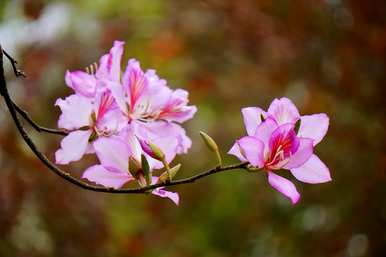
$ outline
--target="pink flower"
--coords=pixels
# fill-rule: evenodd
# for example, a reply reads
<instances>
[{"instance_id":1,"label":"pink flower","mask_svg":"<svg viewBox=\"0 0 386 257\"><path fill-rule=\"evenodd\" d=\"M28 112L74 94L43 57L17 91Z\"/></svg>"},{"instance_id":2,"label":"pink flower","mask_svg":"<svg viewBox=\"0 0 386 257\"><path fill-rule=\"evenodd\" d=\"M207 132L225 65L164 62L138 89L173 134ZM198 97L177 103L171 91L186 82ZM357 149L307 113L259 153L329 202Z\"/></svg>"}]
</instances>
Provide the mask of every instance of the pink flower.
<instances>
[{"instance_id":1,"label":"pink flower","mask_svg":"<svg viewBox=\"0 0 386 257\"><path fill-rule=\"evenodd\" d=\"M131 176L129 164L129 157L132 156L140 163L141 150L138 142L133 134L131 134L124 140L119 137L101 138L93 144L98 158L101 164L89 167L83 174L82 177L100 185L117 189L121 187L126 183L135 179ZM152 191L152 194L162 197L166 197L172 200L176 204L178 205L179 201L178 193L170 192L165 190L161 187ZM152 185L156 183L158 177L153 177ZM147 157L151 166L151 158Z\"/></svg>"},{"instance_id":2,"label":"pink flower","mask_svg":"<svg viewBox=\"0 0 386 257\"><path fill-rule=\"evenodd\" d=\"M71 131L61 142L61 148L55 154L56 164L67 164L73 161L80 160L85 153L93 151L92 143L100 137L110 136L118 133L127 123L127 119L120 111L117 107L112 96L108 91L96 93L95 98L89 98L78 94L74 94L64 99L58 99L55 104L59 106L62 112L58 122L58 127Z\"/></svg>"},{"instance_id":3,"label":"pink flower","mask_svg":"<svg viewBox=\"0 0 386 257\"><path fill-rule=\"evenodd\" d=\"M130 123L135 129L141 129L136 132L141 134L140 130L150 130L156 134L159 132L173 135L178 140L178 144L176 148L176 153L186 153L187 149L191 147L191 141L185 134L184 129L177 124L192 118L196 111L196 106L187 106L188 100L188 95L187 91L180 89L173 91L166 85L166 81L158 77L153 69L143 72L137 60L130 59L121 81L111 81L107 82L107 86L111 91L120 109L128 118Z\"/></svg>"},{"instance_id":4,"label":"pink flower","mask_svg":"<svg viewBox=\"0 0 386 257\"><path fill-rule=\"evenodd\" d=\"M293 183L273 172L283 169L290 170L293 176L300 181L313 184L331 181L329 169L326 166L313 152L313 147L322 140L328 129L329 120L326 114L317 114L305 116L300 116L296 106L287 98L275 99L271 104L267 112L257 107L250 107L242 109L244 120L248 135L236 141L228 153L236 156L242 161L247 161L253 166L267 171L269 184L290 199L294 205L298 202L300 195ZM301 122L298 134L295 130L295 125L299 118Z\"/></svg>"}]
</instances>

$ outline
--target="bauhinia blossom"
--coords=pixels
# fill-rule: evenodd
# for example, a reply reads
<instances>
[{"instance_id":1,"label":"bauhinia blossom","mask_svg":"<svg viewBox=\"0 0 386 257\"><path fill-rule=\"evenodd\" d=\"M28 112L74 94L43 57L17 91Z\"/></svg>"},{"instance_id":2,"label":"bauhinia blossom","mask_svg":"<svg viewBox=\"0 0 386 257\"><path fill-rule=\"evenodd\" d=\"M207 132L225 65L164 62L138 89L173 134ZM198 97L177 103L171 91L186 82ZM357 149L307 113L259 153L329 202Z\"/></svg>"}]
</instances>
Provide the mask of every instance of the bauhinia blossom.
<instances>
[{"instance_id":1,"label":"bauhinia blossom","mask_svg":"<svg viewBox=\"0 0 386 257\"><path fill-rule=\"evenodd\" d=\"M64 99L58 99L55 104L59 106L62 112L58 122L58 127L66 129L71 132L61 141L61 148L55 153L56 163L61 164L67 164L71 162L80 160L86 152L93 152L92 143L100 137L107 137L118 133L127 123L127 119L119 110L115 104L113 98L107 90L105 91L96 93L94 98L88 98L78 94L74 94Z\"/></svg>"},{"instance_id":2,"label":"bauhinia blossom","mask_svg":"<svg viewBox=\"0 0 386 257\"><path fill-rule=\"evenodd\" d=\"M331 178L329 170L325 164L313 153L313 149L322 139L325 135L328 129L329 119L326 114L319 114L300 116L296 107L288 98L282 98L273 100L267 112L259 108L255 107L242 108L242 112L248 136L243 137L236 141L228 153L236 156L239 160L248 162L254 167L266 171L268 175L268 181L270 185L290 199L293 204L297 203L301 196L292 182L285 178L276 174L282 170L289 170L296 179L303 182L312 184L329 182ZM296 132L295 125L298 120L300 120L300 126L298 132Z\"/></svg>"},{"instance_id":3,"label":"bauhinia blossom","mask_svg":"<svg viewBox=\"0 0 386 257\"><path fill-rule=\"evenodd\" d=\"M191 145L191 140L185 135L185 131L177 124L192 118L196 111L196 106L187 106L188 100L188 95L187 91L180 89L173 91L167 85L165 80L159 78L153 69L143 72L138 61L131 59L128 63L125 71L122 77L121 81L108 81L108 87L111 91L119 107L129 120L129 122L138 133L146 133L148 137L158 136L160 131L164 136L174 136L178 141L176 152L178 154L187 152Z\"/></svg>"},{"instance_id":4,"label":"bauhinia blossom","mask_svg":"<svg viewBox=\"0 0 386 257\"><path fill-rule=\"evenodd\" d=\"M90 167L83 173L83 178L108 187L119 188L129 181L134 179L129 172L128 161L130 157L140 163L142 155L146 156L151 169L160 169L169 164L177 154L186 153L191 145L191 141L180 124L192 118L196 111L196 106L188 106L188 92L182 89L172 90L168 87L165 80L159 78L154 70L142 71L138 61L133 59L129 60L125 72L121 75L121 60L123 52L124 43L116 40L111 50L100 58L99 65L93 65L87 72L81 71L67 71L65 78L66 83L75 93L64 99L58 99L56 105L60 107L62 113L57 126L70 132L61 142L61 147L55 154L57 164L67 164L81 159L84 154L95 152L101 164ZM153 158L141 148L140 143L150 143L160 149L165 156L161 159ZM159 188L152 191L153 194L170 198L178 204L178 195Z\"/></svg>"}]
</instances>

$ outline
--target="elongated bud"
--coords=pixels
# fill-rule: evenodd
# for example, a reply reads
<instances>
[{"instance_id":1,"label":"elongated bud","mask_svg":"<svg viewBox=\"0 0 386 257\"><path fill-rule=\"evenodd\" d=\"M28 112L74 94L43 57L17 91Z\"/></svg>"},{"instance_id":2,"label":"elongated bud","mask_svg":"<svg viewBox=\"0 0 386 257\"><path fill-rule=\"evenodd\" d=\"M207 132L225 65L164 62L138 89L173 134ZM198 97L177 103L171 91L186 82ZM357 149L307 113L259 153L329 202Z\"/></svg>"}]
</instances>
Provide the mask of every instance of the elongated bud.
<instances>
[{"instance_id":1,"label":"elongated bud","mask_svg":"<svg viewBox=\"0 0 386 257\"><path fill-rule=\"evenodd\" d=\"M141 163L138 162L134 157L130 156L129 159L129 171L132 176L137 179L138 179L138 176L142 169L141 167Z\"/></svg>"},{"instance_id":2,"label":"elongated bud","mask_svg":"<svg viewBox=\"0 0 386 257\"><path fill-rule=\"evenodd\" d=\"M165 155L159 147L158 147L154 144L141 139L138 139L140 143L142 150L151 157L157 160L162 161L165 159Z\"/></svg>"},{"instance_id":3,"label":"elongated bud","mask_svg":"<svg viewBox=\"0 0 386 257\"><path fill-rule=\"evenodd\" d=\"M218 151L218 147L216 143L209 135L202 131L200 131L200 134L203 140L209 149L214 152Z\"/></svg>"},{"instance_id":4,"label":"elongated bud","mask_svg":"<svg viewBox=\"0 0 386 257\"><path fill-rule=\"evenodd\" d=\"M149 164L144 154L141 155L141 160L142 168L146 182L147 185L151 185L152 179L152 172L151 172Z\"/></svg>"},{"instance_id":5,"label":"elongated bud","mask_svg":"<svg viewBox=\"0 0 386 257\"><path fill-rule=\"evenodd\" d=\"M200 130L200 134L203 140L209 149L216 154L216 157L218 161L218 166L221 167L222 165L222 160L221 155L219 151L219 149L215 141L208 135L205 132L201 131Z\"/></svg>"},{"instance_id":6,"label":"elongated bud","mask_svg":"<svg viewBox=\"0 0 386 257\"><path fill-rule=\"evenodd\" d=\"M298 134L301 123L301 119L300 118L296 121L295 125L294 130L295 128L295 133Z\"/></svg>"},{"instance_id":7,"label":"elongated bud","mask_svg":"<svg viewBox=\"0 0 386 257\"><path fill-rule=\"evenodd\" d=\"M162 173L158 179L157 183L162 183L168 181L170 181L170 179L174 178L176 174L177 174L181 167L181 164L177 164L177 165L169 169L169 171L166 171Z\"/></svg>"}]
</instances>

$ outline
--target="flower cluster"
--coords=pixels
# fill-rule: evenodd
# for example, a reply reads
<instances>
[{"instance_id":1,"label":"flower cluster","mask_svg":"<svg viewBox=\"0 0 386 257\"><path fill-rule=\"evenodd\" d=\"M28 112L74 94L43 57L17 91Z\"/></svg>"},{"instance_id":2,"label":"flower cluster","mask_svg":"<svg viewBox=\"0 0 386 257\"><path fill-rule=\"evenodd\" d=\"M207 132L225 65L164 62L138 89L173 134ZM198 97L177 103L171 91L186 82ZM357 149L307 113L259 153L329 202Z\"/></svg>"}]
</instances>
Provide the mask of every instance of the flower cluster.
<instances>
[{"instance_id":1,"label":"flower cluster","mask_svg":"<svg viewBox=\"0 0 386 257\"><path fill-rule=\"evenodd\" d=\"M100 164L91 166L84 171L83 178L106 187L117 189L130 181L136 181L140 187L144 187L171 180L180 167L179 164L173 167L169 165L177 154L185 154L192 144L181 124L193 117L197 110L195 106L188 106L188 92L180 89L170 90L165 80L159 78L154 70L143 71L138 61L130 59L124 72L121 75L121 61L124 43L116 40L111 50L100 58L99 64L87 72L79 71L67 72L65 78L66 83L75 93L63 99L57 99L56 104L62 110L57 126L70 132L62 139L60 149L55 153L56 163L62 165L79 160L86 154L96 154ZM319 114L300 116L296 107L288 98L274 99L266 112L256 106L242 109L243 118L248 135L237 140L228 153L235 156L242 162L246 162L250 171L263 171L267 174L269 184L291 200L293 204L298 202L300 196L295 185L289 180L277 174L288 169L297 180L313 184L331 181L329 169L314 153L314 148L323 138L327 132L330 120L326 114ZM208 135L201 131L201 136L210 149L215 152L219 163L215 172L230 169L222 166L221 155L216 142ZM152 190L152 194L170 199L178 205L179 194L166 191L162 186ZM153 176L153 171L162 170L160 176ZM243 163L237 167L246 167Z\"/></svg>"},{"instance_id":2,"label":"flower cluster","mask_svg":"<svg viewBox=\"0 0 386 257\"><path fill-rule=\"evenodd\" d=\"M79 160L86 154L91 154L95 153L101 163L88 168L83 174L83 178L104 186L114 188L120 188L127 182L135 180L142 186L156 183L159 177L151 176L147 183L144 179L143 165L147 165L150 171L163 168L171 162L177 154L182 154L187 152L191 145L191 141L180 124L192 118L196 111L196 106L188 106L188 92L182 89L172 90L168 87L166 81L159 78L154 70L142 71L138 61L130 59L124 72L121 75L121 61L124 45L122 41L115 41L111 51L101 57L95 72L74 71L66 73L65 82L75 93L63 99L58 99L55 104L62 110L57 126L70 132L62 139L60 148L55 154L56 163L64 165ZM156 158L140 146L150 142L158 147L164 155L162 159ZM177 205L179 200L177 193L168 192L160 187L151 192L158 196L171 198Z\"/></svg>"},{"instance_id":3,"label":"flower cluster","mask_svg":"<svg viewBox=\"0 0 386 257\"><path fill-rule=\"evenodd\" d=\"M300 116L296 107L288 98L274 99L266 112L256 107L250 107L242 109L244 121L248 136L243 137L236 141L228 153L236 156L240 161L249 162L255 169L262 170L267 172L269 184L274 188L290 199L293 204L298 202L300 195L292 182L285 178L276 174L282 170L289 170L296 179L303 182L314 184L327 182L331 180L329 169L325 165L313 152L313 148L320 142L327 132L329 124L329 119L326 114L319 114Z\"/></svg>"}]
</instances>

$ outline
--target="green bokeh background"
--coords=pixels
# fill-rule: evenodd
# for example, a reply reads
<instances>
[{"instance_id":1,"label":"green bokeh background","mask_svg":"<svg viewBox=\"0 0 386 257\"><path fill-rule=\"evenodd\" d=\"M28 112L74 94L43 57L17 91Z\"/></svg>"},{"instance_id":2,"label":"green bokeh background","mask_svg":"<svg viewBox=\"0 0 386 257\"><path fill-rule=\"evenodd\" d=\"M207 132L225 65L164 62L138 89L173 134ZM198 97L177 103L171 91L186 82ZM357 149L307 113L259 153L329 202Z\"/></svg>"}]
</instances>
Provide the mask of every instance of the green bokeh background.
<instances>
[{"instance_id":1,"label":"green bokeh background","mask_svg":"<svg viewBox=\"0 0 386 257\"><path fill-rule=\"evenodd\" d=\"M23 80L16 80L7 64L8 86L14 98L41 124L54 127L59 114L54 101L71 93L64 83L64 71L85 68L109 49L115 39L126 41L124 60L133 57L141 61L143 68L155 68L173 89L179 87L189 90L191 103L198 106L199 110L194 119L184 125L193 141L191 152L175 161L184 163L179 177L188 176L198 171L215 165L215 159L200 140L198 130L204 130L214 137L225 154L234 140L245 134L240 109L247 106L267 107L273 98L287 96L295 102L303 114L326 112L330 117L329 133L315 151L331 170L333 181L327 184L311 185L295 182L302 195L300 203L294 207L267 184L264 174L254 174L238 171L211 176L192 184L171 188L180 193L181 203L178 208L167 200L145 195L110 195L85 191L69 184L47 170L30 152L17 134L5 107L4 102L0 100L0 256L110 257L121 256L193 257L252 256L272 257L311 256L316 257L335 256L339 257L386 256L386 173L385 137L386 65L386 1L302 0L298 1L212 0L203 1L175 0L88 0L84 1L0 0L0 44L16 58L28 77ZM52 135L39 135L31 130L31 136L51 159L61 139ZM66 167L77 177L94 158ZM225 163L237 162L233 157L225 157Z\"/></svg>"}]
</instances>

